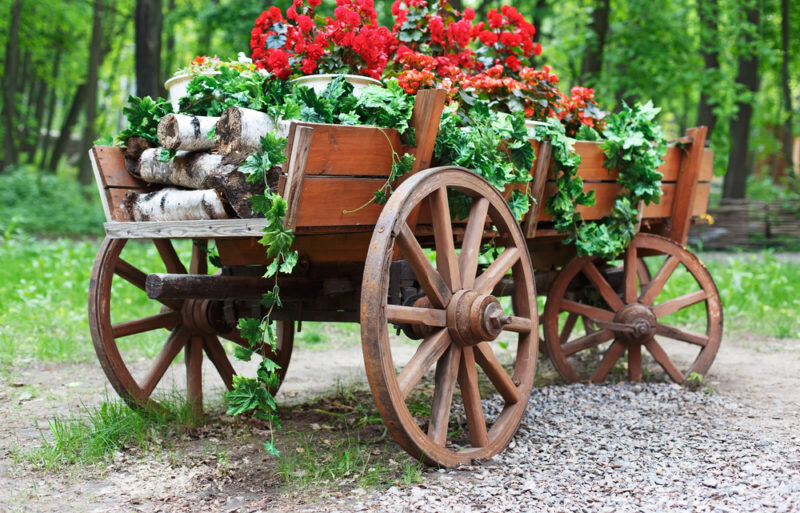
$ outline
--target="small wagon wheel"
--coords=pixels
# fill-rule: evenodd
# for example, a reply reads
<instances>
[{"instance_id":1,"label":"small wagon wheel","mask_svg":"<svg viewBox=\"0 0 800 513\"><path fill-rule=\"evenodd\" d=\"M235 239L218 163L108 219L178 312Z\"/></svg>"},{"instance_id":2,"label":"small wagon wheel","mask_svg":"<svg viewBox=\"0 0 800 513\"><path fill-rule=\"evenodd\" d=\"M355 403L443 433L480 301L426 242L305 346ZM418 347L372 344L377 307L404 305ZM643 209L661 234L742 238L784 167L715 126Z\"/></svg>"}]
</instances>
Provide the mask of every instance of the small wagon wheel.
<instances>
[{"instance_id":1,"label":"small wagon wheel","mask_svg":"<svg viewBox=\"0 0 800 513\"><path fill-rule=\"evenodd\" d=\"M709 273L697 257L670 239L651 234L637 234L624 254L622 291L616 292L598 269L599 260L591 257L576 257L564 267L554 282L547 299L543 320L545 341L555 367L566 381L575 382L588 378L594 382L604 381L618 360L627 352L628 358L628 378L634 382L642 379L642 346L674 382L683 382L691 373L705 374L713 361L721 342L723 321L720 296ZM578 279L581 272L603 298L603 306L568 299L565 294L572 281ZM705 332L699 333L674 326L691 308L704 320ZM664 257L664 261L654 276L644 275L640 264L644 255L648 258ZM577 316L588 318L599 329L576 334L568 322ZM578 361L589 352L599 350L603 344L608 344L599 363L589 369ZM664 289L668 282L681 285L681 294L675 297L665 297ZM689 362L682 371L676 363L676 357ZM566 312L566 324L559 326L559 316Z\"/></svg>"},{"instance_id":2,"label":"small wagon wheel","mask_svg":"<svg viewBox=\"0 0 800 513\"><path fill-rule=\"evenodd\" d=\"M144 262L132 247L129 258L124 252L128 239L106 239L101 245L93 267L89 292L89 317L91 334L100 363L110 382L119 395L134 409L161 409L161 405L153 397L156 387L163 381L167 370L183 349L186 369L187 398L197 416L202 414L202 373L203 352L211 360L226 387L230 390L235 371L225 352L219 336L244 345L237 332L221 333L215 328L213 303L203 300L146 300L149 313L129 315L131 307L123 302L119 290L130 285L139 289L138 293L145 297L145 284L148 272L186 273L186 268L169 239L152 239L162 263ZM292 324L278 323L278 350L273 359L280 365L279 378L283 380L292 350L294 332ZM160 349L146 373L135 377L131 365L136 358L127 349L155 343ZM193 274L207 274L207 264L205 250L195 245L192 249L192 255L189 271Z\"/></svg>"},{"instance_id":3,"label":"small wagon wheel","mask_svg":"<svg viewBox=\"0 0 800 513\"><path fill-rule=\"evenodd\" d=\"M538 316L532 267L524 236L502 196L483 179L463 168L435 168L417 174L402 184L386 204L374 230L364 272L361 302L362 346L369 383L380 414L396 441L410 454L431 464L449 466L500 453L513 436L526 408L534 377L538 342ZM395 250L409 263L425 295L412 306L388 304L389 269ZM398 340L389 336L394 324L409 324L422 335L422 341L404 368L397 373L398 359L392 354ZM411 213L428 204L434 232L436 261L432 264L407 221ZM447 193L462 193L471 198L471 208L464 230L459 254L457 250ZM513 276L516 313L509 317L492 294L495 286L510 270ZM496 344L491 344L504 330L512 341L513 372L509 375L496 353ZM481 246L488 233L500 254L484 272L476 277ZM433 398L421 405L411 400L424 375L435 367ZM456 381L462 399L468 439L451 418ZM498 401L482 403L481 396L499 393Z\"/></svg>"}]
</instances>

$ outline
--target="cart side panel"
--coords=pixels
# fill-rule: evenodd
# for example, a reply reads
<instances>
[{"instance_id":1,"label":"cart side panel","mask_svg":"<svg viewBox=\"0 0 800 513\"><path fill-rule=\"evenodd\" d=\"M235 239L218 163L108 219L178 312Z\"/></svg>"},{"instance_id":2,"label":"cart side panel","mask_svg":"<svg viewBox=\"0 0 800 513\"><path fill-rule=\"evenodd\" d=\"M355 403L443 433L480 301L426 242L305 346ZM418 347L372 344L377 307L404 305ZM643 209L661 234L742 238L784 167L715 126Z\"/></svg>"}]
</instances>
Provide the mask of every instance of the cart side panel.
<instances>
[{"instance_id":1,"label":"cart side panel","mask_svg":"<svg viewBox=\"0 0 800 513\"><path fill-rule=\"evenodd\" d=\"M124 150L120 148L108 146L93 146L89 151L90 158L104 211L107 221L132 221L125 210L121 208L124 196L129 191L143 192L156 190L161 187L149 187L148 184L132 176L127 170L125 165Z\"/></svg>"}]
</instances>

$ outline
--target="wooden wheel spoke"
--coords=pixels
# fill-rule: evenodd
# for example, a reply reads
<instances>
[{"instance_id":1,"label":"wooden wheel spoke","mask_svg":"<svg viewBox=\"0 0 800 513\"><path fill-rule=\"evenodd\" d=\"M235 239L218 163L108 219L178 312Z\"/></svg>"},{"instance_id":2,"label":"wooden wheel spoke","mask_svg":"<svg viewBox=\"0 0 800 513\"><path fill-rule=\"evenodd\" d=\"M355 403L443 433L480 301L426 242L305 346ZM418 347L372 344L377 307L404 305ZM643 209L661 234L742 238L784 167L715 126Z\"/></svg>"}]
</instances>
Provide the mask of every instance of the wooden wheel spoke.
<instances>
[{"instance_id":1,"label":"wooden wheel spoke","mask_svg":"<svg viewBox=\"0 0 800 513\"><path fill-rule=\"evenodd\" d=\"M461 281L457 255L455 249L446 187L442 187L429 196L435 243L437 269L449 287L451 291L459 290L461 286Z\"/></svg>"},{"instance_id":2,"label":"wooden wheel spoke","mask_svg":"<svg viewBox=\"0 0 800 513\"><path fill-rule=\"evenodd\" d=\"M506 404L515 404L520 398L518 389L498 360L489 344L484 341L474 346L474 356L477 363L483 370L486 375L496 388L498 393L502 396Z\"/></svg>"},{"instance_id":3,"label":"wooden wheel spoke","mask_svg":"<svg viewBox=\"0 0 800 513\"><path fill-rule=\"evenodd\" d=\"M473 287L476 292L483 294L491 294L493 290L503 277L520 258L520 252L518 248L514 247L507 247L495 260L475 281Z\"/></svg>"},{"instance_id":4,"label":"wooden wheel spoke","mask_svg":"<svg viewBox=\"0 0 800 513\"><path fill-rule=\"evenodd\" d=\"M146 281L147 275L131 264L121 258L118 258L115 265L114 271L116 274L143 291L146 291Z\"/></svg>"},{"instance_id":5,"label":"wooden wheel spoke","mask_svg":"<svg viewBox=\"0 0 800 513\"><path fill-rule=\"evenodd\" d=\"M208 273L207 244L207 241L194 241L192 248L192 254L190 266L190 270L191 274L202 274L204 275Z\"/></svg>"},{"instance_id":6,"label":"wooden wheel spoke","mask_svg":"<svg viewBox=\"0 0 800 513\"><path fill-rule=\"evenodd\" d=\"M671 299L653 307L653 312L658 319L705 300L707 296L706 292L702 289L673 299Z\"/></svg>"},{"instance_id":7,"label":"wooden wheel spoke","mask_svg":"<svg viewBox=\"0 0 800 513\"><path fill-rule=\"evenodd\" d=\"M664 286L680 262L679 258L674 255L670 255L665 261L659 269L656 275L643 289L640 299L640 303L650 306L661 292Z\"/></svg>"},{"instance_id":8,"label":"wooden wheel spoke","mask_svg":"<svg viewBox=\"0 0 800 513\"><path fill-rule=\"evenodd\" d=\"M387 321L397 324L405 324L422 325L436 327L446 327L447 323L445 310L432 309L395 305L386 305L386 315Z\"/></svg>"},{"instance_id":9,"label":"wooden wheel spoke","mask_svg":"<svg viewBox=\"0 0 800 513\"><path fill-rule=\"evenodd\" d=\"M475 359L472 347L465 347L462 351L462 356L459 367L458 380L464 405L467 421L471 444L475 447L483 447L489 444L487 429L482 409Z\"/></svg>"},{"instance_id":10,"label":"wooden wheel spoke","mask_svg":"<svg viewBox=\"0 0 800 513\"><path fill-rule=\"evenodd\" d=\"M561 310L584 316L592 320L597 320L605 322L613 322L615 316L613 312L570 300L563 299L560 304Z\"/></svg>"},{"instance_id":11,"label":"wooden wheel spoke","mask_svg":"<svg viewBox=\"0 0 800 513\"><path fill-rule=\"evenodd\" d=\"M451 340L449 335L447 329L442 329L424 338L415 353L397 377L398 386L403 398L407 398L410 393L431 366L438 361L450 345Z\"/></svg>"},{"instance_id":12,"label":"wooden wheel spoke","mask_svg":"<svg viewBox=\"0 0 800 513\"><path fill-rule=\"evenodd\" d=\"M202 372L203 350L203 339L198 336L191 336L185 346L185 361L187 384L187 400L195 417L202 417Z\"/></svg>"},{"instance_id":13,"label":"wooden wheel spoke","mask_svg":"<svg viewBox=\"0 0 800 513\"><path fill-rule=\"evenodd\" d=\"M651 339L644 345L653 357L670 377L674 381L679 383L683 382L684 378L682 373L677 368L665 352L661 346L655 339Z\"/></svg>"},{"instance_id":14,"label":"wooden wheel spoke","mask_svg":"<svg viewBox=\"0 0 800 513\"><path fill-rule=\"evenodd\" d=\"M477 271L480 248L486 219L488 213L489 201L485 198L481 197L473 200L473 201L464 235L461 251L459 258L459 265L462 287L466 289L472 289Z\"/></svg>"},{"instance_id":15,"label":"wooden wheel spoke","mask_svg":"<svg viewBox=\"0 0 800 513\"><path fill-rule=\"evenodd\" d=\"M112 325L112 334L115 339L136 334L164 328L174 328L181 320L181 313L177 311L170 311L130 321L127 321Z\"/></svg>"},{"instance_id":16,"label":"wooden wheel spoke","mask_svg":"<svg viewBox=\"0 0 800 513\"><path fill-rule=\"evenodd\" d=\"M641 344L631 344L628 348L628 359L629 363L628 368L630 381L638 382L642 380L642 365Z\"/></svg>"},{"instance_id":17,"label":"wooden wheel spoke","mask_svg":"<svg viewBox=\"0 0 800 513\"><path fill-rule=\"evenodd\" d=\"M686 342L704 347L708 344L709 338L708 336L692 332L675 327L663 324L658 324L655 331L656 334L672 339Z\"/></svg>"},{"instance_id":18,"label":"wooden wheel spoke","mask_svg":"<svg viewBox=\"0 0 800 513\"><path fill-rule=\"evenodd\" d=\"M530 333L532 327L532 323L531 319L524 317L515 316L511 316L511 322L503 326L503 330L512 332L521 333Z\"/></svg>"},{"instance_id":19,"label":"wooden wheel spoke","mask_svg":"<svg viewBox=\"0 0 800 513\"><path fill-rule=\"evenodd\" d=\"M571 334L573 330L579 315L575 313L569 312L562 330L559 336L561 346L568 341Z\"/></svg>"},{"instance_id":20,"label":"wooden wheel spoke","mask_svg":"<svg viewBox=\"0 0 800 513\"><path fill-rule=\"evenodd\" d=\"M435 378L435 386L428 429L428 435L436 445L444 446L447 438L447 432L455 383L457 379L461 350L459 346L452 343L441 359L437 362Z\"/></svg>"},{"instance_id":21,"label":"wooden wheel spoke","mask_svg":"<svg viewBox=\"0 0 800 513\"><path fill-rule=\"evenodd\" d=\"M594 374L591 378L591 381L597 383L602 382L607 376L613 367L625 351L626 346L622 341L616 340L609 348L600 363Z\"/></svg>"},{"instance_id":22,"label":"wooden wheel spoke","mask_svg":"<svg viewBox=\"0 0 800 513\"><path fill-rule=\"evenodd\" d=\"M211 335L203 338L203 347L210 360L214 365L228 390L233 390L233 377L236 373L220 341L216 336Z\"/></svg>"},{"instance_id":23,"label":"wooden wheel spoke","mask_svg":"<svg viewBox=\"0 0 800 513\"><path fill-rule=\"evenodd\" d=\"M638 297L638 278L637 273L638 263L636 247L632 244L631 244L626 251L624 261L624 303L629 304L636 302Z\"/></svg>"},{"instance_id":24,"label":"wooden wheel spoke","mask_svg":"<svg viewBox=\"0 0 800 513\"><path fill-rule=\"evenodd\" d=\"M186 274L186 269L176 252L169 239L152 239L166 267L167 273L177 273Z\"/></svg>"},{"instance_id":25,"label":"wooden wheel spoke","mask_svg":"<svg viewBox=\"0 0 800 513\"><path fill-rule=\"evenodd\" d=\"M150 396L155 388L162 378L169 366L182 349L188 340L188 336L181 328L177 328L171 333L162 349L155 359L154 364L141 386L142 396L136 399L140 402L145 402Z\"/></svg>"},{"instance_id":26,"label":"wooden wheel spoke","mask_svg":"<svg viewBox=\"0 0 800 513\"><path fill-rule=\"evenodd\" d=\"M582 271L595 286L611 309L616 311L625 306L623 302L602 274L592 262L587 262Z\"/></svg>"},{"instance_id":27,"label":"wooden wheel spoke","mask_svg":"<svg viewBox=\"0 0 800 513\"><path fill-rule=\"evenodd\" d=\"M441 276L434 268L407 224L403 223L402 227L397 235L396 239L401 251L414 271L416 277L431 303L437 308L446 308L451 296L451 291Z\"/></svg>"},{"instance_id":28,"label":"wooden wheel spoke","mask_svg":"<svg viewBox=\"0 0 800 513\"><path fill-rule=\"evenodd\" d=\"M569 356L583 350L593 347L595 347L614 338L614 333L609 330L601 330L589 334L574 340L562 344L561 349L565 356Z\"/></svg>"}]
</instances>

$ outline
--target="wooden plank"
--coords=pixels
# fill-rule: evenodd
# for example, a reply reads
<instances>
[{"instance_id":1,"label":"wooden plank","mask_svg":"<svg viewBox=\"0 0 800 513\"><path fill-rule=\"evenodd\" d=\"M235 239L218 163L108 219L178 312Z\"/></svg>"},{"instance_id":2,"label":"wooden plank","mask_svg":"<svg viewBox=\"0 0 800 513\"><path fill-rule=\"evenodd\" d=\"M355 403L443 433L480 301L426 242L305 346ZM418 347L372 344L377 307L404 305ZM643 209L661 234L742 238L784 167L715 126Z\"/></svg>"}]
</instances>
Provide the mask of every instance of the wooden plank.
<instances>
[{"instance_id":1,"label":"wooden plank","mask_svg":"<svg viewBox=\"0 0 800 513\"><path fill-rule=\"evenodd\" d=\"M287 204L287 211L284 221L284 225L287 229L294 230L297 221L298 209L303 191L303 184L307 161L315 129L305 126L293 125L291 138L292 142L290 158L287 163L287 182L283 194Z\"/></svg>"},{"instance_id":2,"label":"wooden plank","mask_svg":"<svg viewBox=\"0 0 800 513\"><path fill-rule=\"evenodd\" d=\"M122 148L107 146L94 146L91 150L91 154L95 159L99 172L99 178L98 183L102 182L104 188L112 187L131 188L136 188L147 187L146 183L132 176L127 170L125 166L124 151Z\"/></svg>"},{"instance_id":3,"label":"wooden plank","mask_svg":"<svg viewBox=\"0 0 800 513\"><path fill-rule=\"evenodd\" d=\"M595 191L596 204L592 207L580 206L578 210L585 220L596 220L610 214L621 187L618 183L585 183L583 191ZM644 207L643 214L643 219L671 217L677 189L677 184L673 183L662 184L663 193L659 204L652 204ZM710 184L703 183L696 186L696 197L693 201L690 211L691 215L699 215L704 213L710 192ZM549 199L555 192L555 183L548 183L546 187L545 196ZM540 217L540 221L552 221L552 215L545 210Z\"/></svg>"},{"instance_id":4,"label":"wooden plank","mask_svg":"<svg viewBox=\"0 0 800 513\"><path fill-rule=\"evenodd\" d=\"M399 154L403 153L399 132L393 129L363 126L352 126L311 123L296 123L297 126L310 128L314 130L305 170L305 175L390 176L393 151Z\"/></svg>"},{"instance_id":5,"label":"wooden plank","mask_svg":"<svg viewBox=\"0 0 800 513\"><path fill-rule=\"evenodd\" d=\"M609 170L603 167L605 155L599 142L579 141L575 143L575 149L581 157L581 163L579 169L579 176L585 181L616 181L618 177L618 169ZM677 146L669 146L664 157L664 162L658 169L663 175L662 182L677 181L679 175L684 149Z\"/></svg>"},{"instance_id":6,"label":"wooden plank","mask_svg":"<svg viewBox=\"0 0 800 513\"><path fill-rule=\"evenodd\" d=\"M695 197L697 189L701 163L707 131L707 127L698 127L687 130L687 136L693 137L693 143L684 159L686 163L683 170L678 179L675 194L675 201L671 212L672 226L669 237L681 245L685 245L688 237Z\"/></svg>"},{"instance_id":7,"label":"wooden plank","mask_svg":"<svg viewBox=\"0 0 800 513\"><path fill-rule=\"evenodd\" d=\"M104 224L106 235L110 238L128 238L132 239L147 238L215 238L240 237L248 235L259 236L266 224L265 219L228 219L224 220L199 220L155 222L108 222Z\"/></svg>"},{"instance_id":8,"label":"wooden plank","mask_svg":"<svg viewBox=\"0 0 800 513\"><path fill-rule=\"evenodd\" d=\"M708 182L712 181L713 177L713 170L714 153L712 149L708 148L704 148L701 163L699 175L699 180L702 182Z\"/></svg>"},{"instance_id":9,"label":"wooden plank","mask_svg":"<svg viewBox=\"0 0 800 513\"><path fill-rule=\"evenodd\" d=\"M296 235L294 243L292 247L298 251L302 258L306 258L312 262L365 262L372 231L363 232L328 234ZM216 244L222 263L227 266L240 265L267 265L266 248L258 243L258 237L236 238L217 239Z\"/></svg>"},{"instance_id":10,"label":"wooden plank","mask_svg":"<svg viewBox=\"0 0 800 513\"><path fill-rule=\"evenodd\" d=\"M374 193L382 186L385 180L380 178L365 178L306 176L303 186L303 198L298 209L296 227L336 226L374 226L383 206L374 203L364 206L372 198Z\"/></svg>"}]
</instances>

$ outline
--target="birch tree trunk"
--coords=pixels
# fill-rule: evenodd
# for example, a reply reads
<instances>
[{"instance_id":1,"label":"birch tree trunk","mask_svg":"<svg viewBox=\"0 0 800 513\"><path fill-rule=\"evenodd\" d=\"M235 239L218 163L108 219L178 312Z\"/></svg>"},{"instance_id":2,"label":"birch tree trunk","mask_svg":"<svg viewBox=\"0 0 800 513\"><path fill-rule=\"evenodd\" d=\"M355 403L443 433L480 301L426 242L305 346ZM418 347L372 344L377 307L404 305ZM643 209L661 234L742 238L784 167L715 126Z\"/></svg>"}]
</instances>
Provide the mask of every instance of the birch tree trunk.
<instances>
[{"instance_id":1,"label":"birch tree trunk","mask_svg":"<svg viewBox=\"0 0 800 513\"><path fill-rule=\"evenodd\" d=\"M138 177L147 182L164 184L196 189L207 188L206 180L210 174L225 175L235 171L237 166L223 164L221 155L205 153L190 153L180 154L166 162L158 161L161 148L152 148L144 151L141 155L137 172Z\"/></svg>"},{"instance_id":2,"label":"birch tree trunk","mask_svg":"<svg viewBox=\"0 0 800 513\"><path fill-rule=\"evenodd\" d=\"M170 221L193 220L225 219L229 217L218 194L213 190L183 190L167 188L146 194L130 192L125 196L122 207L134 221L144 222L149 221Z\"/></svg>"},{"instance_id":3,"label":"birch tree trunk","mask_svg":"<svg viewBox=\"0 0 800 513\"><path fill-rule=\"evenodd\" d=\"M170 114L163 117L158 127L158 136L160 144L168 150L195 151L207 150L215 147L215 138L208 138L208 133L214 128L220 118L216 117L197 116L182 114Z\"/></svg>"},{"instance_id":4,"label":"birch tree trunk","mask_svg":"<svg viewBox=\"0 0 800 513\"><path fill-rule=\"evenodd\" d=\"M260 139L269 132L277 129L279 137L287 137L289 123L283 121L276 123L271 116L259 111L238 107L231 107L222 114L217 125L215 136L215 142L219 152L226 157L226 162L240 163L261 147Z\"/></svg>"}]
</instances>

